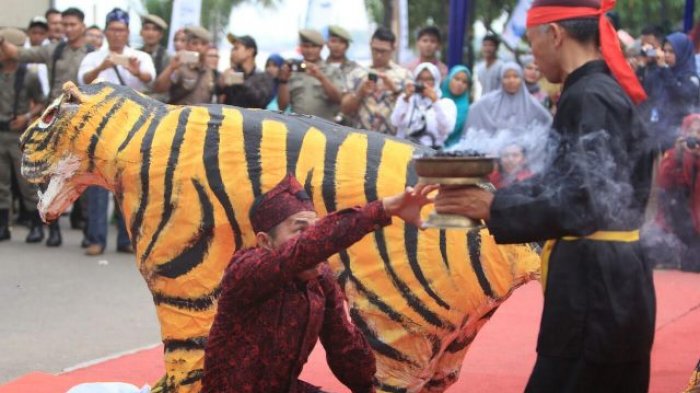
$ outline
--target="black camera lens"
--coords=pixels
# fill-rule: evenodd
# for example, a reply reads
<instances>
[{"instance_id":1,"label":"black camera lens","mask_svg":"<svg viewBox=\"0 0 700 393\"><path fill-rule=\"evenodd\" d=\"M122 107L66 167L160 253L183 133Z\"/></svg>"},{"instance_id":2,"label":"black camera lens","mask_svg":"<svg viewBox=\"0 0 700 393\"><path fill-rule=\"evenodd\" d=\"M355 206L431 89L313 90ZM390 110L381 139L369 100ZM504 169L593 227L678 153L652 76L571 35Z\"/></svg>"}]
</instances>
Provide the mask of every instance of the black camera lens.
<instances>
[{"instance_id":1,"label":"black camera lens","mask_svg":"<svg viewBox=\"0 0 700 393\"><path fill-rule=\"evenodd\" d=\"M425 85L422 83L419 82L415 84L415 92L419 94L421 94L423 93L425 89Z\"/></svg>"},{"instance_id":2,"label":"black camera lens","mask_svg":"<svg viewBox=\"0 0 700 393\"><path fill-rule=\"evenodd\" d=\"M378 80L378 75L375 73L369 73L367 77L368 77L368 80L375 82L379 81Z\"/></svg>"},{"instance_id":3,"label":"black camera lens","mask_svg":"<svg viewBox=\"0 0 700 393\"><path fill-rule=\"evenodd\" d=\"M700 145L700 140L697 139L699 138L693 137L690 137L686 138L686 144L689 149L697 149Z\"/></svg>"}]
</instances>

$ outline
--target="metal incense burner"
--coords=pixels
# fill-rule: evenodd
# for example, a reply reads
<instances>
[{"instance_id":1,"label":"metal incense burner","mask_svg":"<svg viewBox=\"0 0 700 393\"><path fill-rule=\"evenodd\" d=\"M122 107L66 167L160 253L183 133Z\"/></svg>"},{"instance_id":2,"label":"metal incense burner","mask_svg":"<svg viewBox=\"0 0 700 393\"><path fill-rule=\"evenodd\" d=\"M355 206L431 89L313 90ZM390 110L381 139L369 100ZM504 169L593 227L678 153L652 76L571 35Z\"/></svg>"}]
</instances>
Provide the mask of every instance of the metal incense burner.
<instances>
[{"instance_id":1,"label":"metal incense burner","mask_svg":"<svg viewBox=\"0 0 700 393\"><path fill-rule=\"evenodd\" d=\"M496 158L473 155L441 155L420 157L414 159L415 170L419 177L419 184L436 184L453 186L474 187L487 182L486 177L495 169ZM481 220L474 220L459 215L441 214L432 212L425 223L425 227L446 229L450 228L473 229L484 226Z\"/></svg>"}]
</instances>

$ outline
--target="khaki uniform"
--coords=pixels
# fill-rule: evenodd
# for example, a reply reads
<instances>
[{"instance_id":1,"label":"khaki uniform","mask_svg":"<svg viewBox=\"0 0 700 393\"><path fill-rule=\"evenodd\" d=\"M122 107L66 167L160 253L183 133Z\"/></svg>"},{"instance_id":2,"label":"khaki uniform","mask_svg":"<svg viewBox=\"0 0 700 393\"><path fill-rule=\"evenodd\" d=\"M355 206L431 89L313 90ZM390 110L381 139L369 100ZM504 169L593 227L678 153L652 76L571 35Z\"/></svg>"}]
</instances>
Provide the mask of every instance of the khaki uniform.
<instances>
[{"instance_id":1,"label":"khaki uniform","mask_svg":"<svg viewBox=\"0 0 700 393\"><path fill-rule=\"evenodd\" d=\"M16 178L24 204L30 211L36 210L37 202L37 189L23 178L21 174L21 153L19 143L19 136L25 130L9 130L9 123L14 116L13 111L15 96L14 86L16 73L8 73L0 72L0 209L9 209L11 205L11 193L12 175ZM46 100L37 74L28 69L25 75L22 89L19 96L16 115L21 116L30 111L30 101L42 103Z\"/></svg>"},{"instance_id":2,"label":"khaki uniform","mask_svg":"<svg viewBox=\"0 0 700 393\"><path fill-rule=\"evenodd\" d=\"M355 70L361 67L358 63L352 60L347 59L342 63L329 63L327 60L326 62L330 68L338 68L342 75L344 83L343 85L343 89L346 89L350 76Z\"/></svg>"},{"instance_id":3,"label":"khaki uniform","mask_svg":"<svg viewBox=\"0 0 700 393\"><path fill-rule=\"evenodd\" d=\"M340 108L339 104L332 104L330 103L321 83L318 79L303 72L294 72L290 78L289 85L291 111L300 114L312 115L333 121ZM317 64L322 72L341 93L344 91L344 79L338 67L331 66L320 60Z\"/></svg>"},{"instance_id":4,"label":"khaki uniform","mask_svg":"<svg viewBox=\"0 0 700 393\"><path fill-rule=\"evenodd\" d=\"M181 105L196 105L212 103L212 99L215 89L215 82L214 73L212 69L199 63L195 65L182 64L178 70L172 74L172 83L170 91L170 104Z\"/></svg>"},{"instance_id":5,"label":"khaki uniform","mask_svg":"<svg viewBox=\"0 0 700 393\"><path fill-rule=\"evenodd\" d=\"M47 65L49 79L54 75L54 80L49 80L50 87L51 91L49 97L49 101L53 100L62 93L62 87L65 82L70 81L77 83L77 77L81 62L86 55L93 50L90 46L85 45L77 49L72 48L70 45L66 45L63 49L62 55L56 62L55 72L53 68L54 63L53 54L59 43L51 43L53 44L29 48L19 48L19 55L18 60L22 63L42 63Z\"/></svg>"},{"instance_id":6,"label":"khaki uniform","mask_svg":"<svg viewBox=\"0 0 700 393\"><path fill-rule=\"evenodd\" d=\"M158 45L150 52L143 48L138 49L149 54L153 61L154 66L156 70L156 77L160 75L164 69L168 66L171 60L171 56L166 49L160 45ZM149 86L149 90L145 91L144 93L153 98L166 104L169 100L169 93L153 93Z\"/></svg>"}]
</instances>

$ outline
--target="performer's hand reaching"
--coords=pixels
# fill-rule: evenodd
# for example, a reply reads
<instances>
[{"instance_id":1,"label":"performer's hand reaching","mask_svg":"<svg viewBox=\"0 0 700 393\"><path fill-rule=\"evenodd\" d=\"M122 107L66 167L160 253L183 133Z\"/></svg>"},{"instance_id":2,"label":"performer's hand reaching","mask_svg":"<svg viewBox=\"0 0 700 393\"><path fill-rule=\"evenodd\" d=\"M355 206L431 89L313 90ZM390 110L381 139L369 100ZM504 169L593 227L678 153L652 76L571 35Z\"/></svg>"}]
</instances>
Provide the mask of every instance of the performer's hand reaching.
<instances>
[{"instance_id":1,"label":"performer's hand reaching","mask_svg":"<svg viewBox=\"0 0 700 393\"><path fill-rule=\"evenodd\" d=\"M419 228L423 229L420 212L422 207L433 202L433 198L428 195L439 188L437 185L417 185L415 188L409 187L401 194L385 198L382 200L385 211L390 215L399 217L406 222L414 225Z\"/></svg>"}]
</instances>

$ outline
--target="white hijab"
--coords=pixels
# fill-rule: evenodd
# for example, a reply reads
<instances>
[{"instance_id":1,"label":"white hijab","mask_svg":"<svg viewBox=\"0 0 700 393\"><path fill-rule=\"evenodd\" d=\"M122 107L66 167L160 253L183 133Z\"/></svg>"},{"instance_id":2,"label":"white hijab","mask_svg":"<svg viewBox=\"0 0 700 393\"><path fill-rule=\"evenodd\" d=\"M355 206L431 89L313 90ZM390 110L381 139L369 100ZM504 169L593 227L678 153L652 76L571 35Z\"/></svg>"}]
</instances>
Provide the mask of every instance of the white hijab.
<instances>
[{"instance_id":1,"label":"white hijab","mask_svg":"<svg viewBox=\"0 0 700 393\"><path fill-rule=\"evenodd\" d=\"M410 116L410 120L408 123L408 132L417 131L426 126L425 113L432 107L433 103L429 98L423 96L423 95L414 93L410 98L408 115ZM418 65L413 72L414 82L418 82L418 77L424 70L428 70L431 74L435 82L433 88L439 100L442 96L442 92L440 88L441 80L441 75L439 70L433 63L425 62Z\"/></svg>"}]
</instances>

